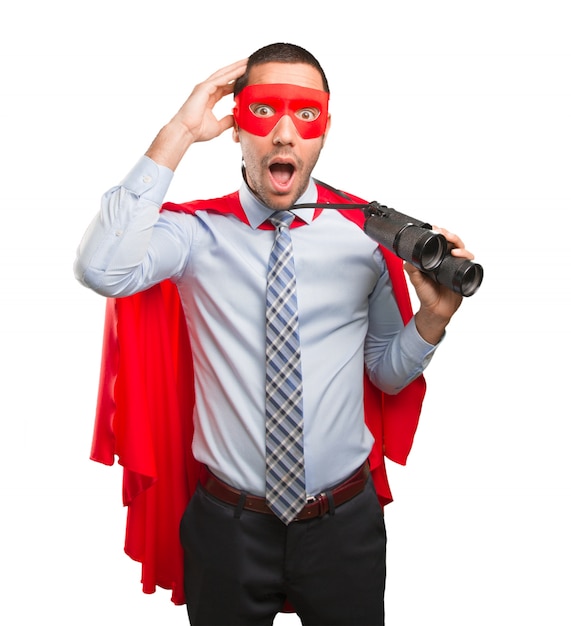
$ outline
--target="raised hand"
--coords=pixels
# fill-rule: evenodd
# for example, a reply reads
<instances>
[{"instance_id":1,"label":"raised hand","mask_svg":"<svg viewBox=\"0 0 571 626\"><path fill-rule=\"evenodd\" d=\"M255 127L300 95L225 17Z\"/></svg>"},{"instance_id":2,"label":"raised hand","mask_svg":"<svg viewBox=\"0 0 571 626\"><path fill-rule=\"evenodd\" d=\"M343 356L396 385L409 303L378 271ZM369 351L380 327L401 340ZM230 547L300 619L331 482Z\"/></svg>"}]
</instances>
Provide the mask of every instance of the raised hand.
<instances>
[{"instance_id":1,"label":"raised hand","mask_svg":"<svg viewBox=\"0 0 571 626\"><path fill-rule=\"evenodd\" d=\"M242 75L246 68L247 58L236 62L217 71L204 81L196 85L188 98L168 124L163 127L145 154L158 163L166 166L174 171L187 150L193 143L207 141L218 136L233 125L233 117L230 113L218 120L214 114L213 110L215 106L223 97L232 93L234 81Z\"/></svg>"}]
</instances>

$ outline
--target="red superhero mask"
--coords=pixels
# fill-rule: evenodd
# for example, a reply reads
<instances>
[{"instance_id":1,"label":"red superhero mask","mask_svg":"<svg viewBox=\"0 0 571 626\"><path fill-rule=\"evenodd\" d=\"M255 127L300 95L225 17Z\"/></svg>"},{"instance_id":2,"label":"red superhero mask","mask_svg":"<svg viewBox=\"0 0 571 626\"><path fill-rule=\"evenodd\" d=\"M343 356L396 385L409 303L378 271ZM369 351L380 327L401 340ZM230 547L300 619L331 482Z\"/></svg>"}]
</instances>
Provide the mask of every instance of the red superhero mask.
<instances>
[{"instance_id":1,"label":"red superhero mask","mask_svg":"<svg viewBox=\"0 0 571 626\"><path fill-rule=\"evenodd\" d=\"M327 127L329 94L325 91L288 84L254 84L246 87L235 97L236 105L233 112L237 125L250 133L260 136L267 136L284 115L289 115L293 122L300 136L305 140L322 136L325 132Z\"/></svg>"}]
</instances>

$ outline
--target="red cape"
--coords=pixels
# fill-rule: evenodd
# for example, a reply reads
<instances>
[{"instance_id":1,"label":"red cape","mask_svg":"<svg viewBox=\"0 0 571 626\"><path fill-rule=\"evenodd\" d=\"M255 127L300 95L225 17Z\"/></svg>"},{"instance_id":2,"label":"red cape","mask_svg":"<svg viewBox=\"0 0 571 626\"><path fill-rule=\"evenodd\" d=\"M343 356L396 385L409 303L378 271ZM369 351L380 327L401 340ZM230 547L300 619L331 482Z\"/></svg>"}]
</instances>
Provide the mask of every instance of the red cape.
<instances>
[{"instance_id":1,"label":"red cape","mask_svg":"<svg viewBox=\"0 0 571 626\"><path fill-rule=\"evenodd\" d=\"M123 470L123 502L128 508L124 550L133 559L142 564L142 585L144 593L154 593L157 585L171 591L174 604L185 604L183 581L183 552L179 540L179 522L198 482L199 465L192 455L191 446L193 431L192 414L194 402L192 354L185 318L176 287L168 280L141 293L107 301L101 369L91 459L112 466L116 457ZM376 441L369 458L374 483L380 502L385 505L392 501L384 461L385 457L399 464L405 464L412 445L426 388L424 377L417 378L397 395L388 395L381 392L364 376L365 421ZM236 192L218 199L180 204L166 203L163 209L192 213L198 210L230 212L247 221ZM405 324L413 316L401 259L383 249L401 315ZM318 203L348 203L347 199L318 184ZM359 210L339 210L346 217L362 228L365 214ZM358 198L350 195L352 202L364 203Z\"/></svg>"}]
</instances>

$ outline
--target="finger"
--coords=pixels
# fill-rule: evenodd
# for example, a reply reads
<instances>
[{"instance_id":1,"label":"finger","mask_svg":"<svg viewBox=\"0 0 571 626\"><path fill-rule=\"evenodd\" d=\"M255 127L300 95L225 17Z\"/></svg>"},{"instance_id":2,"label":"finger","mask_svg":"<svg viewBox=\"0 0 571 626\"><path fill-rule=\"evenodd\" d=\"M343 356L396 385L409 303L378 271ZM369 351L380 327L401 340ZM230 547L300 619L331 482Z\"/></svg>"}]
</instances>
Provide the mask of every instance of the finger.
<instances>
[{"instance_id":1,"label":"finger","mask_svg":"<svg viewBox=\"0 0 571 626\"><path fill-rule=\"evenodd\" d=\"M243 59L225 67L220 69L212 74L205 82L211 82L219 86L224 86L235 80L242 75L245 71L248 59Z\"/></svg>"},{"instance_id":2,"label":"finger","mask_svg":"<svg viewBox=\"0 0 571 626\"><path fill-rule=\"evenodd\" d=\"M195 91L208 94L210 106L213 106L215 103L233 92L235 80L244 74L247 63L247 59L243 59L217 71L204 81L195 87Z\"/></svg>"},{"instance_id":3,"label":"finger","mask_svg":"<svg viewBox=\"0 0 571 626\"><path fill-rule=\"evenodd\" d=\"M416 266L409 262L404 262L403 264L403 268L411 279L415 278L413 277L421 276L422 274L421 270L416 267Z\"/></svg>"},{"instance_id":4,"label":"finger","mask_svg":"<svg viewBox=\"0 0 571 626\"><path fill-rule=\"evenodd\" d=\"M450 252L451 255L455 257L464 258L471 260L475 259L475 255L469 251L464 248L453 248Z\"/></svg>"},{"instance_id":5,"label":"finger","mask_svg":"<svg viewBox=\"0 0 571 626\"><path fill-rule=\"evenodd\" d=\"M465 247L464 243L460 237L456 234L451 232L446 229L434 225L433 230L440 233L445 236L446 239L456 248L463 248Z\"/></svg>"},{"instance_id":6,"label":"finger","mask_svg":"<svg viewBox=\"0 0 571 626\"><path fill-rule=\"evenodd\" d=\"M230 115L227 115L219 120L219 126L221 130L221 133L233 127L234 123L234 117L231 113Z\"/></svg>"},{"instance_id":7,"label":"finger","mask_svg":"<svg viewBox=\"0 0 571 626\"><path fill-rule=\"evenodd\" d=\"M203 106L208 106L208 108L213 108L217 102L226 96L232 93L233 89L233 83L227 82L218 85L214 82L207 80L195 86L187 102L201 102Z\"/></svg>"},{"instance_id":8,"label":"finger","mask_svg":"<svg viewBox=\"0 0 571 626\"><path fill-rule=\"evenodd\" d=\"M458 243L462 244L462 242L459 237L459 236L444 228L435 225L434 227L433 225L433 230L442 234L446 237L446 239L452 243Z\"/></svg>"}]
</instances>

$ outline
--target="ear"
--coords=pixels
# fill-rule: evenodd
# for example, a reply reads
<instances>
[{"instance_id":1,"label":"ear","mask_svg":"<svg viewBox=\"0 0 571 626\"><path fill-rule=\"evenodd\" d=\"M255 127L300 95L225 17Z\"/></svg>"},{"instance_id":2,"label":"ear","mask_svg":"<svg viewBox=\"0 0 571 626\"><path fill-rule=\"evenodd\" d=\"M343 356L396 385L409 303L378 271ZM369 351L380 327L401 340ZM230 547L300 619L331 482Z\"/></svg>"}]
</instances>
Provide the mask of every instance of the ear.
<instances>
[{"instance_id":1,"label":"ear","mask_svg":"<svg viewBox=\"0 0 571 626\"><path fill-rule=\"evenodd\" d=\"M236 122L235 121L233 126L232 133L232 137L235 143L240 143L239 130L239 128Z\"/></svg>"}]
</instances>

